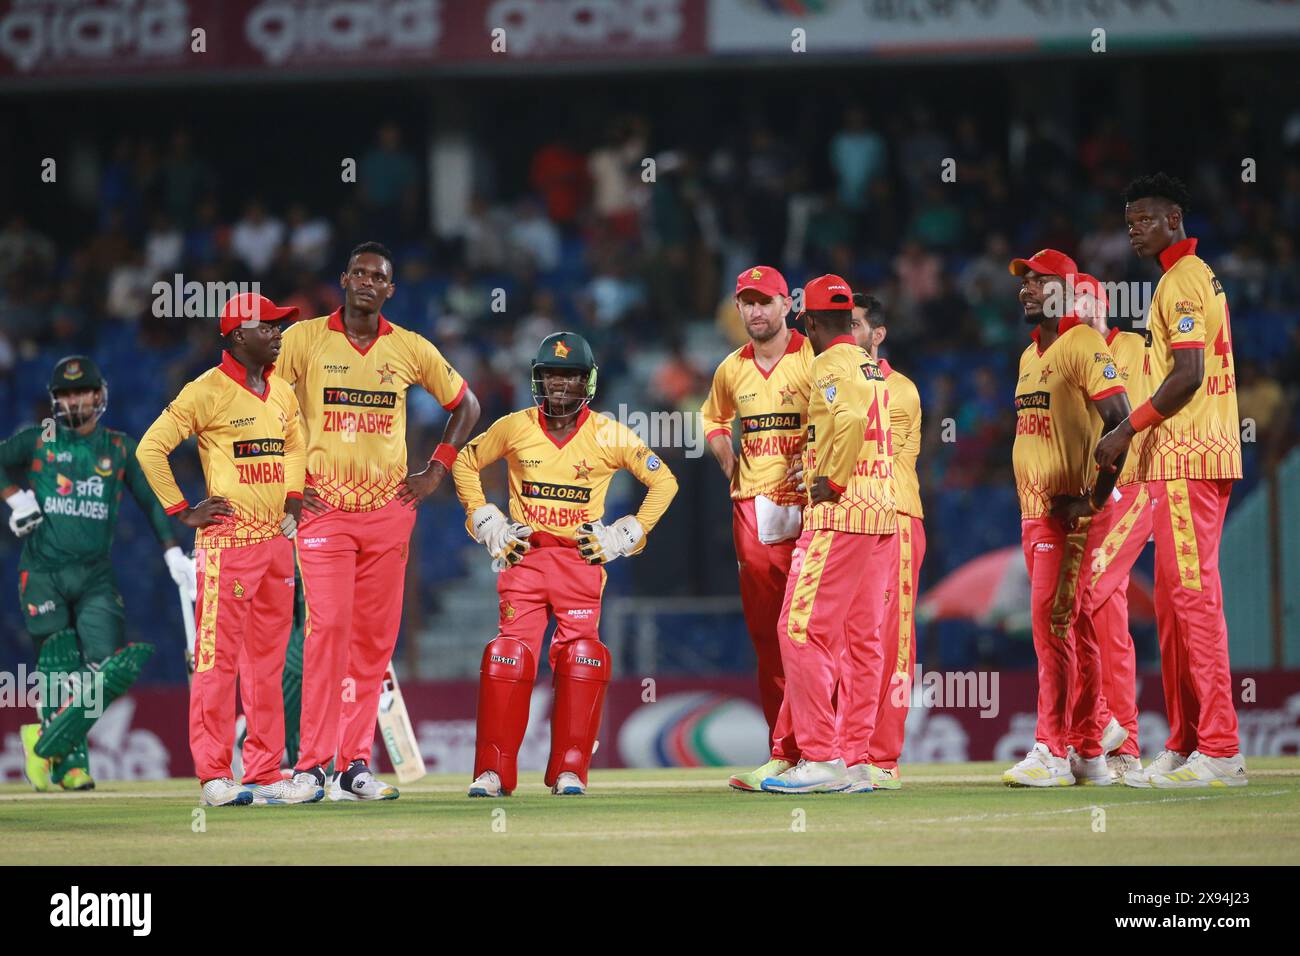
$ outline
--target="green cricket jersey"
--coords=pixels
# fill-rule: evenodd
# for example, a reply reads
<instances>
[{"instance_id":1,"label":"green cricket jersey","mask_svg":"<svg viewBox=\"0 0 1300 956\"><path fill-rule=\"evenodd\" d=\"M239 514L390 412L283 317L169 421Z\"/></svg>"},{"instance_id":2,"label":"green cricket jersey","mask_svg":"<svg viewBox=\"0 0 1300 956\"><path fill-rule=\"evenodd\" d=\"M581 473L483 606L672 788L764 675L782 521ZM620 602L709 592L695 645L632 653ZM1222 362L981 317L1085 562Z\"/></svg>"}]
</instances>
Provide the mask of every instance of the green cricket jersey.
<instances>
[{"instance_id":1,"label":"green cricket jersey","mask_svg":"<svg viewBox=\"0 0 1300 956\"><path fill-rule=\"evenodd\" d=\"M168 519L152 491L135 457L137 441L121 431L98 427L86 437L59 424L54 441L44 442L40 425L26 428L0 444L0 469L8 470L10 478L25 467L28 486L34 491L45 519L23 542L19 570L53 571L72 564L103 560L109 556L124 487L128 487L146 515L160 543L175 538Z\"/></svg>"}]
</instances>

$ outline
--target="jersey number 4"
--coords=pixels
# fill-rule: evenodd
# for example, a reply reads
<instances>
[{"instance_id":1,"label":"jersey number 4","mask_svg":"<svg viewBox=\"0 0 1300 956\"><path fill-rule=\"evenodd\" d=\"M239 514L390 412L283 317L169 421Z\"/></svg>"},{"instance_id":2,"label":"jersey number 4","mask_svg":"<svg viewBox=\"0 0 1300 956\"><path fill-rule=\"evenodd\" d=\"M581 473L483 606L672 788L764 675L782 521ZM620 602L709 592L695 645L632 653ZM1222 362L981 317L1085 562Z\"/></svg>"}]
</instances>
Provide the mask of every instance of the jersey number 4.
<instances>
[{"instance_id":1,"label":"jersey number 4","mask_svg":"<svg viewBox=\"0 0 1300 956\"><path fill-rule=\"evenodd\" d=\"M1224 302L1224 321L1217 334L1214 346L1214 353L1222 358L1222 368L1228 368L1232 352L1230 322L1227 303Z\"/></svg>"},{"instance_id":2,"label":"jersey number 4","mask_svg":"<svg viewBox=\"0 0 1300 956\"><path fill-rule=\"evenodd\" d=\"M882 405L878 392L868 411L868 417L867 426L864 433L864 440L877 442L877 454L893 454L892 445L892 435L890 429L882 425ZM886 413L888 409L888 393L886 393L883 408Z\"/></svg>"}]
</instances>

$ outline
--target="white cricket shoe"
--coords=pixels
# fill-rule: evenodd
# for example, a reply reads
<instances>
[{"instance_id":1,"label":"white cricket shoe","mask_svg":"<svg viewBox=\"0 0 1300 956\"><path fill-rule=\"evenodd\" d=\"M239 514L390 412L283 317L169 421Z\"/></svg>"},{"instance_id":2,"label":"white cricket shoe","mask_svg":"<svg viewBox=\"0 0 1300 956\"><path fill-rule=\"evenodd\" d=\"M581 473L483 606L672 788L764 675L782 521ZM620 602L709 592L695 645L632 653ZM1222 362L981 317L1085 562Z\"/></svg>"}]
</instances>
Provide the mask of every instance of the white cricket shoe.
<instances>
[{"instance_id":1,"label":"white cricket shoe","mask_svg":"<svg viewBox=\"0 0 1300 956\"><path fill-rule=\"evenodd\" d=\"M561 772L558 777L555 784L551 790L552 794L559 795L583 795L586 791L585 786L577 775L571 772Z\"/></svg>"},{"instance_id":2,"label":"white cricket shoe","mask_svg":"<svg viewBox=\"0 0 1300 956\"><path fill-rule=\"evenodd\" d=\"M342 773L335 774L330 784L329 797L331 801L381 801L398 799L399 793L398 789L375 778L364 761L357 760L352 762L348 769Z\"/></svg>"},{"instance_id":3,"label":"white cricket shoe","mask_svg":"<svg viewBox=\"0 0 1300 956\"><path fill-rule=\"evenodd\" d=\"M506 795L501 787L499 775L492 771L485 771L474 780L468 790L468 797L502 797Z\"/></svg>"},{"instance_id":4,"label":"white cricket shoe","mask_svg":"<svg viewBox=\"0 0 1300 956\"><path fill-rule=\"evenodd\" d=\"M1170 750L1164 750L1145 767L1129 771L1124 774L1123 781L1126 786L1145 789L1151 787L1150 778L1153 774L1164 774L1180 768L1188 759L1181 754Z\"/></svg>"},{"instance_id":5,"label":"white cricket shoe","mask_svg":"<svg viewBox=\"0 0 1300 956\"><path fill-rule=\"evenodd\" d=\"M845 793L871 793L874 789L872 764L863 763L846 768L846 772L850 781L850 785L841 791Z\"/></svg>"},{"instance_id":6,"label":"white cricket shoe","mask_svg":"<svg viewBox=\"0 0 1300 956\"><path fill-rule=\"evenodd\" d=\"M210 807L231 806L245 806L253 803L253 793L248 788L236 783L232 778L220 778L207 781L202 786L202 800L205 805Z\"/></svg>"},{"instance_id":7,"label":"white cricket shoe","mask_svg":"<svg viewBox=\"0 0 1300 956\"><path fill-rule=\"evenodd\" d=\"M1020 763L1004 772L1002 780L1007 786L1041 787L1071 786L1075 784L1075 778L1071 772L1067 758L1054 756L1043 742L1037 742Z\"/></svg>"},{"instance_id":8,"label":"white cricket shoe","mask_svg":"<svg viewBox=\"0 0 1300 956\"><path fill-rule=\"evenodd\" d=\"M1113 782L1105 757L1101 755L1091 758L1086 758L1079 754L1072 745L1067 750L1067 758L1071 772L1077 785L1108 786Z\"/></svg>"},{"instance_id":9,"label":"white cricket shoe","mask_svg":"<svg viewBox=\"0 0 1300 956\"><path fill-rule=\"evenodd\" d=\"M325 790L311 773L297 773L291 780L283 780L267 785L253 785L249 787L253 795L252 805L284 805L314 803L322 800L325 795Z\"/></svg>"},{"instance_id":10,"label":"white cricket shoe","mask_svg":"<svg viewBox=\"0 0 1300 956\"><path fill-rule=\"evenodd\" d=\"M761 785L762 791L780 793L829 793L845 791L852 783L842 759L837 759L832 761L822 762L801 760L793 767L775 776L765 778Z\"/></svg>"},{"instance_id":11,"label":"white cricket shoe","mask_svg":"<svg viewBox=\"0 0 1300 956\"><path fill-rule=\"evenodd\" d=\"M1230 757L1216 758L1194 751L1181 767L1164 773L1153 773L1148 778L1149 786L1157 789L1242 787L1248 785L1248 777L1243 758L1240 753Z\"/></svg>"},{"instance_id":12,"label":"white cricket shoe","mask_svg":"<svg viewBox=\"0 0 1300 956\"><path fill-rule=\"evenodd\" d=\"M1129 735L1127 730L1113 716L1102 733L1100 742L1103 754L1111 754L1120 748L1127 740Z\"/></svg>"},{"instance_id":13,"label":"white cricket shoe","mask_svg":"<svg viewBox=\"0 0 1300 956\"><path fill-rule=\"evenodd\" d=\"M1139 757L1126 754L1114 754L1106 757L1106 763L1113 783L1123 783L1125 774L1131 771L1140 771L1142 767Z\"/></svg>"}]
</instances>

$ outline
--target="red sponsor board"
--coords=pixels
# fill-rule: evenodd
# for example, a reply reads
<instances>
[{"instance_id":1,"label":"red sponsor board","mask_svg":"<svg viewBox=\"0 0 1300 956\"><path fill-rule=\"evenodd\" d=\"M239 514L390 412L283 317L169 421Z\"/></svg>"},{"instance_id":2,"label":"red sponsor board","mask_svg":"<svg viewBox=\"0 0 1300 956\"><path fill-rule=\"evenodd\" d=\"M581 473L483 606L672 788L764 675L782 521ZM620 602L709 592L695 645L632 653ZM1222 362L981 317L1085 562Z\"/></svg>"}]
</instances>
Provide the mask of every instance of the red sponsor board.
<instances>
[{"instance_id":1,"label":"red sponsor board","mask_svg":"<svg viewBox=\"0 0 1300 956\"><path fill-rule=\"evenodd\" d=\"M98 81L118 77L233 72L279 74L307 70L388 73L447 64L604 60L619 62L703 53L705 6L692 0L0 0L0 78L82 77Z\"/></svg>"},{"instance_id":2,"label":"red sponsor board","mask_svg":"<svg viewBox=\"0 0 1300 956\"><path fill-rule=\"evenodd\" d=\"M665 678L615 681L610 688L594 767L679 767L759 764L766 758L766 733L752 679L743 677ZM904 763L992 760L1007 764L1017 761L1033 743L1036 682L1032 672L925 672L917 686L909 720ZM186 730L187 695L183 687L137 691L110 707L91 733L92 772L101 780L138 780L188 776L193 771ZM429 772L469 774L473 765L476 683L404 683L403 692ZM1300 756L1300 671L1235 675L1242 750L1248 756ZM547 760L551 695L550 680L542 679L534 689L529 727L520 754L521 770L542 770ZM1142 673L1139 686L1140 739L1144 755L1161 750L1167 731L1158 673ZM0 783L22 782L23 759L18 726L33 719L30 708L0 706ZM380 743L376 754L377 767L386 773L391 769ZM11 674L8 688L0 687L7 705L14 699Z\"/></svg>"}]
</instances>

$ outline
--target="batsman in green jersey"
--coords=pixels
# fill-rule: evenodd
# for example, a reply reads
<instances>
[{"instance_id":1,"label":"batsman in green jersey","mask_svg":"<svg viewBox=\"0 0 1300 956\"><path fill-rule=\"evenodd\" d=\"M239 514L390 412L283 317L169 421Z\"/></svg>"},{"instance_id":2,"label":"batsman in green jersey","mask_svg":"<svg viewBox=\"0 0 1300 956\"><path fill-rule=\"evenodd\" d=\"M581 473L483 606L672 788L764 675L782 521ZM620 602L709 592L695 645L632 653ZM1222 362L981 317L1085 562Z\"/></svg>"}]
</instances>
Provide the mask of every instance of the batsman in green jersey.
<instances>
[{"instance_id":1,"label":"batsman in green jersey","mask_svg":"<svg viewBox=\"0 0 1300 956\"><path fill-rule=\"evenodd\" d=\"M152 644L126 644L123 602L116 585L110 550L124 488L129 488L162 545L168 570L180 588L194 592L194 564L177 545L168 520L136 460L136 440L122 432L97 426L107 407L108 388L96 364L85 356L70 356L56 363L49 386L53 420L21 430L0 444L0 466L8 476L0 485L25 474L26 490L10 483L0 493L12 510L9 527L24 541L19 564L19 601L26 627L35 644L41 697L37 723L22 727L27 777L37 791L93 789L85 736L103 710L130 687L153 650Z\"/></svg>"}]
</instances>

